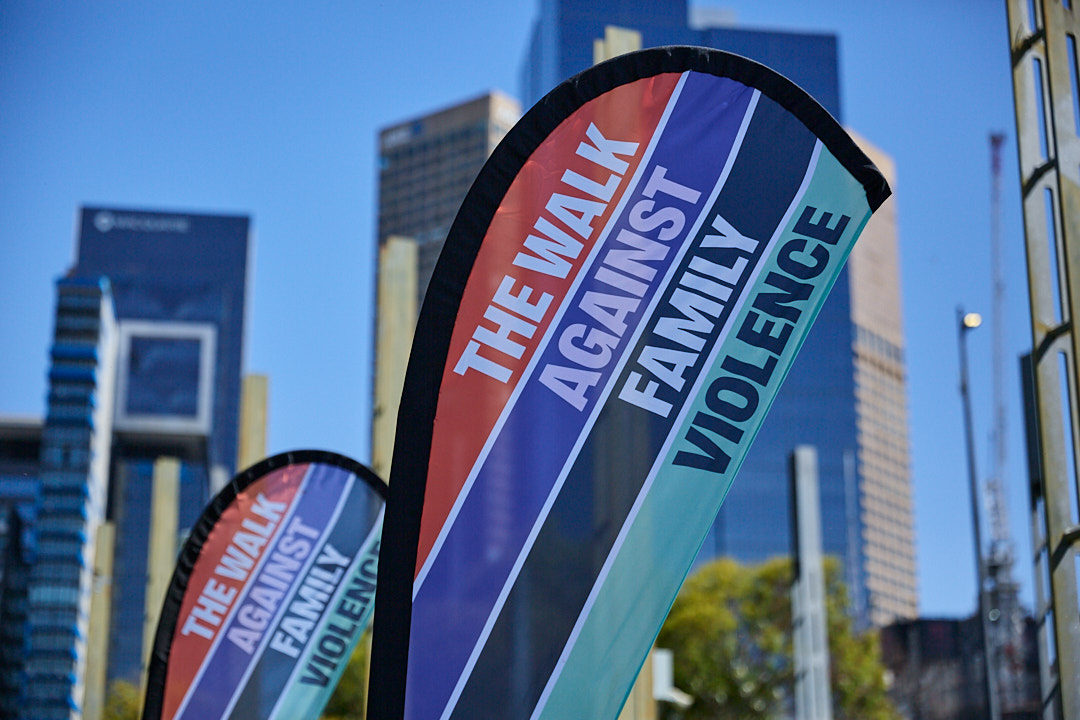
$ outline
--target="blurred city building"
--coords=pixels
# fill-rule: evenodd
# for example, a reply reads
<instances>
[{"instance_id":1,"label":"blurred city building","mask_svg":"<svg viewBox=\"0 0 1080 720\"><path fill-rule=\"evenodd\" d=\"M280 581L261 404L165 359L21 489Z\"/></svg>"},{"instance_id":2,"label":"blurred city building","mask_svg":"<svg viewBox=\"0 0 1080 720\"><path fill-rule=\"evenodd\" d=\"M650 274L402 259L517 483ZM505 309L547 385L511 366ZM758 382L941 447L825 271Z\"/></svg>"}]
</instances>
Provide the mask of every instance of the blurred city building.
<instances>
[{"instance_id":1,"label":"blurred city building","mask_svg":"<svg viewBox=\"0 0 1080 720\"><path fill-rule=\"evenodd\" d=\"M57 281L57 308L48 374L47 410L41 444L40 501L34 526L35 546L31 567L28 616L29 648L26 660L26 686L21 705L25 717L61 718L80 717L87 690L88 646L98 532L104 519L111 448L118 331L109 281L105 277L67 277Z\"/></svg>"},{"instance_id":2,"label":"blurred city building","mask_svg":"<svg viewBox=\"0 0 1080 720\"><path fill-rule=\"evenodd\" d=\"M379 167L378 234L380 245L393 236L410 237L416 242L419 249L417 299L422 300L445 238L461 204L475 177L493 150L519 118L522 111L517 101L499 92L490 92L476 98L384 129L379 133Z\"/></svg>"},{"instance_id":3,"label":"blurred city building","mask_svg":"<svg viewBox=\"0 0 1080 720\"><path fill-rule=\"evenodd\" d=\"M41 446L43 425L40 419L5 417L0 419L0 718L18 717L21 690L25 685L25 660L29 645L28 618L28 595L34 539L32 529L38 507Z\"/></svg>"},{"instance_id":4,"label":"blurred city building","mask_svg":"<svg viewBox=\"0 0 1080 720\"><path fill-rule=\"evenodd\" d=\"M850 309L854 333L854 359L858 453L856 474L859 521L848 525L852 544L859 544L854 532L861 531L862 572L868 598L870 623L879 627L895 619L915 617L918 607L913 509L909 455L906 373L902 318L896 200L885 203L870 220L850 256L847 269L851 279ZM895 164L883 151L853 132L854 138L891 184L896 187Z\"/></svg>"},{"instance_id":5,"label":"blurred city building","mask_svg":"<svg viewBox=\"0 0 1080 720\"><path fill-rule=\"evenodd\" d=\"M909 720L980 720L989 717L984 686L983 645L979 620L977 616L965 619L923 619L898 621L881 629L882 660L891 677L890 696L901 716ZM1035 621L1029 617L1024 620L1021 644L998 660L1010 666L1012 674L1022 680L1014 695L1001 705L1001 717L1006 720L1035 720L1042 717L1039 686L1039 668Z\"/></svg>"},{"instance_id":6,"label":"blurred city building","mask_svg":"<svg viewBox=\"0 0 1080 720\"><path fill-rule=\"evenodd\" d=\"M379 476L388 479L400 395L417 315L441 249L458 209L484 163L521 114L517 101L499 92L491 92L465 102L387 127L379 133L377 303L372 443L372 468Z\"/></svg>"},{"instance_id":7,"label":"blurred city building","mask_svg":"<svg viewBox=\"0 0 1080 720\"><path fill-rule=\"evenodd\" d=\"M87 207L79 213L77 262L57 284L57 305L48 376L49 385L45 424L0 421L0 557L3 563L0 603L0 655L17 658L18 626L24 635L23 658L0 670L0 703L16 702L25 716L64 718L100 717L106 684L117 679L140 685L162 598L179 545L213 494L236 472L248 256L248 217L149 212ZM22 678L20 692L7 692L11 672ZM20 591L20 572L30 580ZM253 436L255 452L263 445Z\"/></svg>"},{"instance_id":8,"label":"blurred city building","mask_svg":"<svg viewBox=\"0 0 1080 720\"><path fill-rule=\"evenodd\" d=\"M116 399L107 516L115 526L113 588L109 643L108 678L138 681L144 660L143 637L149 548L152 540L151 501L155 485L155 465L160 457L178 459L177 529L186 534L212 495L234 474L237 453L246 292L249 220L245 217L137 212L99 208L82 209L77 260L72 277L107 276L112 286L118 324Z\"/></svg>"}]
</instances>

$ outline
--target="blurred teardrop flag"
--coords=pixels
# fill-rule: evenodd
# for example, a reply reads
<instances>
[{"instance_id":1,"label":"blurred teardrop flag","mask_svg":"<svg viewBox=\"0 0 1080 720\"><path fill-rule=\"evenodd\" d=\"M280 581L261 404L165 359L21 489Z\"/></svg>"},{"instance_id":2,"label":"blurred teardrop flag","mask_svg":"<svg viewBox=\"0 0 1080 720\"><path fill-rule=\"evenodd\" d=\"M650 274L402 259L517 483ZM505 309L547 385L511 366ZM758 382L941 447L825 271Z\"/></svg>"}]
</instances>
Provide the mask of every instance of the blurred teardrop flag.
<instances>
[{"instance_id":1,"label":"blurred teardrop flag","mask_svg":"<svg viewBox=\"0 0 1080 720\"><path fill-rule=\"evenodd\" d=\"M149 664L143 720L231 718L237 720L319 717L367 626L373 609L386 486L369 468L343 456L323 451L296 451L270 457L235 477L208 505L182 548L162 610Z\"/></svg>"},{"instance_id":2,"label":"blurred teardrop flag","mask_svg":"<svg viewBox=\"0 0 1080 720\"><path fill-rule=\"evenodd\" d=\"M398 420L376 603L368 718L374 719L615 717L788 369L863 226L890 193L883 177L830 115L799 87L760 64L713 49L671 47L633 52L590 69L560 85L528 112L497 148L470 189L445 242L418 321Z\"/></svg>"}]
</instances>

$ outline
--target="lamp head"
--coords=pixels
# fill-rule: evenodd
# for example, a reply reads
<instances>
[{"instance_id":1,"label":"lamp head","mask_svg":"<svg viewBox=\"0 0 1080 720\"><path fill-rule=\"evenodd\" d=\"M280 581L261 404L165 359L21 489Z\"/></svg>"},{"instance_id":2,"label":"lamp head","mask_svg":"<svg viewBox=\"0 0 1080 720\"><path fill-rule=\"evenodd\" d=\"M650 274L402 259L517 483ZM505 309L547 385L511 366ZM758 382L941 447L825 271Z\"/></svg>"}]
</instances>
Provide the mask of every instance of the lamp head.
<instances>
[{"instance_id":1,"label":"lamp head","mask_svg":"<svg viewBox=\"0 0 1080 720\"><path fill-rule=\"evenodd\" d=\"M962 325L964 329L973 329L979 327L982 322L981 314L972 312L963 315L962 320Z\"/></svg>"}]
</instances>

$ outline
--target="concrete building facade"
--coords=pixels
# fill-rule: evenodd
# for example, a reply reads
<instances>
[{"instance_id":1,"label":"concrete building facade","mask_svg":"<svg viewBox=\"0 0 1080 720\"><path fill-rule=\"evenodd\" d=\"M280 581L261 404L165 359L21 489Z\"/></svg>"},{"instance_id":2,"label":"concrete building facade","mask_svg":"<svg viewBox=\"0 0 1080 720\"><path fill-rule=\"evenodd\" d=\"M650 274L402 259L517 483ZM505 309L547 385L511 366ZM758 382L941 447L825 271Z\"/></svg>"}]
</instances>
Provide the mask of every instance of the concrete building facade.
<instances>
[{"instance_id":1,"label":"concrete building facade","mask_svg":"<svg viewBox=\"0 0 1080 720\"><path fill-rule=\"evenodd\" d=\"M521 115L519 103L501 92L491 92L459 104L389 126L379 133L378 210L378 254L372 450L372 470L388 480L398 406L415 323L430 279L446 236L461 204L485 161Z\"/></svg>"}]
</instances>

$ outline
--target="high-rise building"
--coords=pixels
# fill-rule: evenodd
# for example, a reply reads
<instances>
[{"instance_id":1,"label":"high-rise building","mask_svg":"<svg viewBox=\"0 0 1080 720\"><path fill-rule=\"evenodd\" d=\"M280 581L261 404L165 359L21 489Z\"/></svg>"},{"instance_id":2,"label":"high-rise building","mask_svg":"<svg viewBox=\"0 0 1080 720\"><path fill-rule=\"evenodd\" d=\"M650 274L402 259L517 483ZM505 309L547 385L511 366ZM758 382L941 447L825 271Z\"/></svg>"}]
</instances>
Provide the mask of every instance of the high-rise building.
<instances>
[{"instance_id":1,"label":"high-rise building","mask_svg":"<svg viewBox=\"0 0 1080 720\"><path fill-rule=\"evenodd\" d=\"M900 323L895 221L888 203L857 244L856 255L837 281L746 460L702 548L702 557L729 555L748 562L791 552L791 506L787 485L786 457L799 444L818 447L824 552L842 559L858 622L881 625L895 618L914 617L917 612L902 329ZM647 4L625 0L542 0L521 74L525 104L531 104L560 82L593 64L595 42L610 35L609 25L640 33L642 47L688 44L717 48L756 60L787 76L818 100L836 119L841 119L837 40L833 35L752 30L708 25L708 18L699 14L690 22L686 0L659 0Z\"/></svg>"},{"instance_id":2,"label":"high-rise building","mask_svg":"<svg viewBox=\"0 0 1080 720\"><path fill-rule=\"evenodd\" d=\"M858 455L858 510L862 517L850 528L862 528L862 575L868 593L870 622L878 628L896 619L916 618L918 602L907 418L905 354L902 321L896 208L895 201L886 203L870 220L848 261L851 284L851 316L855 331L854 350ZM895 187L895 167L890 157L853 132L858 143L891 184Z\"/></svg>"},{"instance_id":3,"label":"high-rise building","mask_svg":"<svg viewBox=\"0 0 1080 720\"><path fill-rule=\"evenodd\" d=\"M121 335L116 425L119 436L156 434L163 438L199 437L212 470L230 476L234 468L238 444L238 427L245 316L249 218L242 216L181 214L86 208L82 209L79 228L78 258L72 276L107 276L111 283Z\"/></svg>"},{"instance_id":4,"label":"high-rise building","mask_svg":"<svg viewBox=\"0 0 1080 720\"><path fill-rule=\"evenodd\" d=\"M408 237L417 243L419 251L418 298L422 299L442 245L460 206L475 177L494 149L521 115L518 102L500 92L490 92L471 100L383 129L379 135L378 239L381 246L390 236Z\"/></svg>"},{"instance_id":5,"label":"high-rise building","mask_svg":"<svg viewBox=\"0 0 1080 720\"><path fill-rule=\"evenodd\" d=\"M40 419L0 417L0 718L18 717L23 690L26 686L25 662L29 647L28 616L28 595L34 539L32 529L38 506L41 446L43 425Z\"/></svg>"},{"instance_id":6,"label":"high-rise building","mask_svg":"<svg viewBox=\"0 0 1080 720\"><path fill-rule=\"evenodd\" d=\"M378 243L379 253L372 453L372 468L380 477L388 478L399 398L417 314L441 249L457 211L485 161L521 115L518 102L501 93L492 92L456 105L387 127L379 133Z\"/></svg>"},{"instance_id":7,"label":"high-rise building","mask_svg":"<svg viewBox=\"0 0 1080 720\"><path fill-rule=\"evenodd\" d=\"M181 537L191 528L210 498L236 471L245 313L249 221L247 217L134 211L86 207L81 212L77 261L70 274L75 277L104 276L111 282L118 334L114 429L109 478L108 520L115 526L112 603L108 647L108 681L122 679L138 684L145 661L144 624L150 546L162 542L175 544L180 538L157 539L151 513L156 465L161 457L178 460L178 486L175 496L176 529Z\"/></svg>"},{"instance_id":8,"label":"high-rise building","mask_svg":"<svg viewBox=\"0 0 1080 720\"><path fill-rule=\"evenodd\" d=\"M707 14L690 12L686 0L662 0L646 3L626 0L541 0L520 75L522 102L526 109L564 80L594 64L594 41L605 37L605 29L611 25L640 33L642 48L679 44L711 47L735 53L763 63L785 75L809 93L838 119L840 106L836 39L834 35L764 31L709 25L714 19Z\"/></svg>"},{"instance_id":9,"label":"high-rise building","mask_svg":"<svg viewBox=\"0 0 1080 720\"><path fill-rule=\"evenodd\" d=\"M58 283L55 337L50 352L48 409L44 428L38 427L36 463L12 423L0 423L0 505L15 507L25 528L21 547L15 543L10 521L1 532L5 580L17 581L18 549L30 561L25 662L21 708L32 717L76 719L103 706L105 682L124 680L138 686L147 660L148 642L176 550L212 495L236 470L245 312L249 220L245 217L147 212L84 207L79 218L77 263ZM12 603L0 596L0 654L17 641L6 633ZM32 501L20 504L7 496L21 487ZM4 691L8 667L0 676L0 705L12 695Z\"/></svg>"},{"instance_id":10,"label":"high-rise building","mask_svg":"<svg viewBox=\"0 0 1080 720\"><path fill-rule=\"evenodd\" d=\"M108 279L66 277L57 282L57 308L49 374L48 409L41 443L40 504L34 527L36 546L30 577L28 624L30 640L26 668L25 716L37 718L80 718L86 690L91 609L98 530L104 518L112 436L115 368L118 333Z\"/></svg>"}]
</instances>

